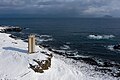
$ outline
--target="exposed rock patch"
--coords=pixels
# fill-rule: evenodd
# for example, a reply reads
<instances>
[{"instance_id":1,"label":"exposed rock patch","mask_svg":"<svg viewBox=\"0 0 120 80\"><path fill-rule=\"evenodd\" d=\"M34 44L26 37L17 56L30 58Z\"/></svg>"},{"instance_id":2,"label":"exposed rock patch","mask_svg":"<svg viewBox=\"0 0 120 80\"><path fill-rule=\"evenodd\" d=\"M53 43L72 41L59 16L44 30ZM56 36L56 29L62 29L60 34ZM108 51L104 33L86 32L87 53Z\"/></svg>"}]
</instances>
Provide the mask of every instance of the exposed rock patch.
<instances>
[{"instance_id":1,"label":"exposed rock patch","mask_svg":"<svg viewBox=\"0 0 120 80\"><path fill-rule=\"evenodd\" d=\"M35 72L42 73L45 71L43 70L48 70L51 66L51 60L53 56L52 54L49 54L47 60L43 60L41 61L33 59L33 61L37 63L37 65L35 65L29 64L30 68L34 70Z\"/></svg>"}]
</instances>

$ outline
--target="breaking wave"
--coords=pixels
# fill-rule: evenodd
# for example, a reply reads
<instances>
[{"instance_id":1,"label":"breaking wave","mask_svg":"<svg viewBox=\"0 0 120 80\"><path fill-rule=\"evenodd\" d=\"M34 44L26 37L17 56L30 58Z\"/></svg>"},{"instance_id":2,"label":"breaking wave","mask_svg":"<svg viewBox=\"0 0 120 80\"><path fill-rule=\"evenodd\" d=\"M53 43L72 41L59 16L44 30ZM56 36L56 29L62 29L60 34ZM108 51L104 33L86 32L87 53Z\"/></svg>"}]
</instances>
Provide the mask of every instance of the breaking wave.
<instances>
[{"instance_id":1,"label":"breaking wave","mask_svg":"<svg viewBox=\"0 0 120 80\"><path fill-rule=\"evenodd\" d=\"M109 45L107 48L112 51L114 51L114 45Z\"/></svg>"},{"instance_id":2,"label":"breaking wave","mask_svg":"<svg viewBox=\"0 0 120 80\"><path fill-rule=\"evenodd\" d=\"M112 51L120 51L120 50L116 49L114 49L114 46L116 45L109 45L107 48Z\"/></svg>"},{"instance_id":3,"label":"breaking wave","mask_svg":"<svg viewBox=\"0 0 120 80\"><path fill-rule=\"evenodd\" d=\"M71 48L67 45L64 45L59 48L65 50L70 49Z\"/></svg>"},{"instance_id":4,"label":"breaking wave","mask_svg":"<svg viewBox=\"0 0 120 80\"><path fill-rule=\"evenodd\" d=\"M53 36L49 35L43 35L35 34L36 37L45 38L49 38Z\"/></svg>"},{"instance_id":5,"label":"breaking wave","mask_svg":"<svg viewBox=\"0 0 120 80\"><path fill-rule=\"evenodd\" d=\"M37 42L41 42L40 43L44 42L53 41L53 40L52 36L48 35L37 35L36 38Z\"/></svg>"},{"instance_id":6,"label":"breaking wave","mask_svg":"<svg viewBox=\"0 0 120 80\"><path fill-rule=\"evenodd\" d=\"M89 35L88 38L91 39L110 39L116 37L113 35Z\"/></svg>"}]
</instances>

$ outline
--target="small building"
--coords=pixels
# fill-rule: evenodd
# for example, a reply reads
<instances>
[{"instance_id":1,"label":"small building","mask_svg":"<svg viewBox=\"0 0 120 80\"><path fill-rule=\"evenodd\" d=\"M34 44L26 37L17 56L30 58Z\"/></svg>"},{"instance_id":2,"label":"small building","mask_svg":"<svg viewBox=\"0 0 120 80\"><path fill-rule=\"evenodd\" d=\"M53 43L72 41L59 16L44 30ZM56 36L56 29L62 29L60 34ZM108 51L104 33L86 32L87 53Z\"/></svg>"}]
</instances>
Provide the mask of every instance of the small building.
<instances>
[{"instance_id":1,"label":"small building","mask_svg":"<svg viewBox=\"0 0 120 80\"><path fill-rule=\"evenodd\" d=\"M35 35L30 35L28 38L28 53L30 54L35 53Z\"/></svg>"}]
</instances>

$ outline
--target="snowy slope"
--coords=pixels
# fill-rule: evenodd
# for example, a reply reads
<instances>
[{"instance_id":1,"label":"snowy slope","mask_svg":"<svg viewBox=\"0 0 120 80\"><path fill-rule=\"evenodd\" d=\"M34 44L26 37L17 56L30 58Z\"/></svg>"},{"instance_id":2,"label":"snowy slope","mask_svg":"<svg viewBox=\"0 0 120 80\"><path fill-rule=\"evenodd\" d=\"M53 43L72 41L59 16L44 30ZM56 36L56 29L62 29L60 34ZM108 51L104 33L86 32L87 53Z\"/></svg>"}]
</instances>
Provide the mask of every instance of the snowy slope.
<instances>
[{"instance_id":1,"label":"snowy slope","mask_svg":"<svg viewBox=\"0 0 120 80\"><path fill-rule=\"evenodd\" d=\"M34 59L45 60L47 56L38 52L35 54L27 54L27 43L24 42L20 40L17 40L17 41L9 37L9 34L0 33L0 47L1 45L0 50L0 66L1 64L0 69L0 78L13 79L23 79L21 78L25 76L24 75L29 73L30 74L26 77L25 75L26 79L28 78L28 79L30 78L31 80L35 80L35 79L33 75L34 73L35 75L34 71L29 68L29 63L36 64L36 63L32 61ZM37 51L39 51L39 47L37 45L36 47Z\"/></svg>"},{"instance_id":2,"label":"snowy slope","mask_svg":"<svg viewBox=\"0 0 120 80\"><path fill-rule=\"evenodd\" d=\"M27 43L22 41L23 40L15 40L9 37L10 34L0 33L0 80L118 80L115 78L113 78L107 75L99 75L91 76L91 73L95 74L94 71L92 71L90 70L88 65L84 63L79 63L81 62L74 64L73 65L72 60L66 60L66 59L54 54L54 55L51 61L51 67L49 69L44 71L44 73L37 73L32 70L29 65L30 64L36 65L37 63L34 62L33 59L40 60L46 60L46 59L48 56L40 52L42 52L43 51L48 53L48 54L52 53L46 49L42 48L38 48L40 47L36 46L36 53L34 54L28 54L27 51ZM79 67L75 67L78 66L79 64Z\"/></svg>"},{"instance_id":3,"label":"snowy slope","mask_svg":"<svg viewBox=\"0 0 120 80\"><path fill-rule=\"evenodd\" d=\"M35 59L44 60L47 58L47 55L40 53L42 51L48 51L46 52L50 53L49 51L45 50L42 49L37 46L36 47L36 53L34 54L27 54L27 43L26 43L21 40L15 40L9 37L9 34L0 33L0 47L1 45L0 50L0 79L17 80L66 80L70 79L68 80L74 80L72 79L79 80L77 79L83 75L79 72L76 72L70 67L66 65L63 61L56 59L53 57L52 59L52 63L51 68L47 70L43 73L36 73L31 69L29 67L29 63L33 64L37 64L31 60Z\"/></svg>"}]
</instances>

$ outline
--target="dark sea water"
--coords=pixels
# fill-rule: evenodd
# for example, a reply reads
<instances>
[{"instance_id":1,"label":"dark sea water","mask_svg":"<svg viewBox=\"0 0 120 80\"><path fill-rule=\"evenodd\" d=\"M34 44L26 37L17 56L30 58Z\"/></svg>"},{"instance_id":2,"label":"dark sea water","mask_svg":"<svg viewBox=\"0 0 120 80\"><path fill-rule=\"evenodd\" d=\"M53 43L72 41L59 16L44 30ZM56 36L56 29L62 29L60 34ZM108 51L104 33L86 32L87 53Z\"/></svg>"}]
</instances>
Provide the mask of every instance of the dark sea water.
<instances>
[{"instance_id":1,"label":"dark sea water","mask_svg":"<svg viewBox=\"0 0 120 80\"><path fill-rule=\"evenodd\" d=\"M0 19L0 25L4 25L19 26L26 29L23 30L22 33L17 34L17 36L26 37L27 34L33 33L37 35L37 40L39 44L43 44L48 45L55 49L59 50L63 50L71 54L86 56L90 56L96 58L105 59L117 62L120 62L120 51L114 50L111 49L111 46L115 45L120 44L120 19L112 18L107 19L105 18L14 18L10 19ZM89 36L91 35L92 37ZM103 38L98 38L101 37ZM98 36L95 36L96 35Z\"/></svg>"}]
</instances>

